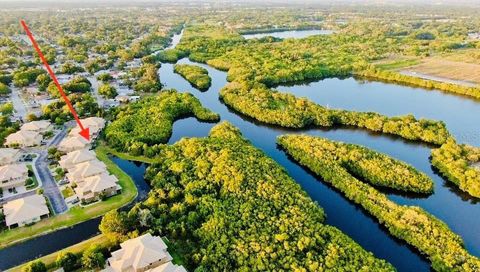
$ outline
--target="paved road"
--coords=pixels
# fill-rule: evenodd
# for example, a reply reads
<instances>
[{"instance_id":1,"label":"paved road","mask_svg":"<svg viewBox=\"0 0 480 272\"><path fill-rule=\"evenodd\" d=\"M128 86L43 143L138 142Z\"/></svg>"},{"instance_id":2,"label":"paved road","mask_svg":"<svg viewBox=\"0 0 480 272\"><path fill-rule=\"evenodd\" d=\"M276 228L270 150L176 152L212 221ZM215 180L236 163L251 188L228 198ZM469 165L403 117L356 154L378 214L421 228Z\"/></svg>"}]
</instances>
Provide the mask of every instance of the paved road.
<instances>
[{"instance_id":1,"label":"paved road","mask_svg":"<svg viewBox=\"0 0 480 272\"><path fill-rule=\"evenodd\" d=\"M19 88L12 86L11 85L11 90L12 90L10 98L15 110L15 115L23 120L27 113L27 109L26 106L21 98L19 94L20 90Z\"/></svg>"},{"instance_id":2,"label":"paved road","mask_svg":"<svg viewBox=\"0 0 480 272\"><path fill-rule=\"evenodd\" d=\"M49 200L56 215L67 211L68 208L54 178L49 170L47 156L48 158L48 150L43 150L37 153L38 157L35 163L35 167L40 178L43 184L44 194ZM66 133L66 129L64 129L54 137L46 146L48 147L56 145L65 137Z\"/></svg>"}]
</instances>

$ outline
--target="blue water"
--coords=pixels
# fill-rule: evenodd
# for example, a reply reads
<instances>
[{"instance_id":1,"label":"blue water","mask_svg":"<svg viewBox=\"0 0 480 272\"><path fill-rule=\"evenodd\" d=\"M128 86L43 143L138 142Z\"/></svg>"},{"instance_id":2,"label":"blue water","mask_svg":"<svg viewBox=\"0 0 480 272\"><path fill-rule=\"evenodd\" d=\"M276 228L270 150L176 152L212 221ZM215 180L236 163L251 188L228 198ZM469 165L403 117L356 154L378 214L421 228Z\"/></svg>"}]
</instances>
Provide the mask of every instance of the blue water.
<instances>
[{"instance_id":1,"label":"blue water","mask_svg":"<svg viewBox=\"0 0 480 272\"><path fill-rule=\"evenodd\" d=\"M394 238L361 209L347 200L339 193L322 182L316 177L289 159L276 145L275 140L278 135L289 133L303 133L351 143L361 144L407 162L429 175L435 181L435 194L423 197L399 195L388 193L390 198L400 204L418 205L445 222L464 239L466 247L473 255L480 256L480 238L478 231L480 224L480 205L474 200L443 179L432 169L429 159L431 146L410 142L397 137L374 134L365 130L340 128L334 129L315 129L295 130L266 125L232 112L219 100L218 92L226 83L226 73L214 69L206 65L197 64L207 69L212 79L212 87L206 92L200 92L178 75L172 72L173 64L163 64L160 70L161 81L169 88L190 92L200 99L203 105L220 114L222 120L227 120L239 128L245 137L284 167L309 195L323 207L327 215L327 224L335 226L351 237L363 247L391 263L400 271L429 271L429 262L415 250ZM441 92L377 82L359 81L352 78L347 79L329 79L302 85L277 87L282 91L305 97L325 106L354 110L374 111L391 116L413 113L417 118L423 117L445 121L449 129L459 141L480 146L479 134L474 116L480 116L480 104L470 99ZM213 124L198 122L194 117L176 121L169 143L173 143L184 137L206 137ZM191 63L186 59L181 59L179 63Z\"/></svg>"}]
</instances>

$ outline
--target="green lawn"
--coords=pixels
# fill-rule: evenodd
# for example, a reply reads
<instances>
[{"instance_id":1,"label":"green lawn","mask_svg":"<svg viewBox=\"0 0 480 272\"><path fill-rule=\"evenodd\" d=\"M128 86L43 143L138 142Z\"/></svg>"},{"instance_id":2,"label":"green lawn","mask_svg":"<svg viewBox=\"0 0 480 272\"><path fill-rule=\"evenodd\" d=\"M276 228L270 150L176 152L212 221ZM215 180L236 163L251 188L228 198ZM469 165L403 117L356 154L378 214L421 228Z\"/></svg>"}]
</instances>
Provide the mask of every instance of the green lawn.
<instances>
[{"instance_id":1,"label":"green lawn","mask_svg":"<svg viewBox=\"0 0 480 272\"><path fill-rule=\"evenodd\" d=\"M96 149L97 153L97 157L98 155L98 150L100 150L104 153L113 155L125 160L136 161L142 162L150 164L155 162L155 158L150 158L143 156L136 156L125 153L119 152L109 147L104 143L100 143Z\"/></svg>"},{"instance_id":2,"label":"green lawn","mask_svg":"<svg viewBox=\"0 0 480 272\"><path fill-rule=\"evenodd\" d=\"M396 60L391 62L387 62L375 64L376 67L383 70L393 70L397 69L404 68L416 65L420 63L420 60L416 59L403 59L399 60Z\"/></svg>"},{"instance_id":3,"label":"green lawn","mask_svg":"<svg viewBox=\"0 0 480 272\"><path fill-rule=\"evenodd\" d=\"M127 204L134 200L137 194L137 189L131 177L121 170L115 163L110 160L108 155L109 149L100 144L96 151L97 157L107 165L108 171L117 177L122 188L122 193L118 195L109 198L97 204L86 207L75 207L71 209L66 213L43 220L31 226L8 230L0 233L0 249L4 248L15 243L35 237L44 233L51 232L57 229L71 226L95 217L100 216L113 209L118 208Z\"/></svg>"},{"instance_id":4,"label":"green lawn","mask_svg":"<svg viewBox=\"0 0 480 272\"><path fill-rule=\"evenodd\" d=\"M27 185L26 183L26 189L28 190L38 187L38 181L35 175L34 174L31 176L28 177L31 178L33 182L32 183ZM34 173L33 170L33 169L32 165L28 164L27 167L29 171L30 172Z\"/></svg>"}]
</instances>

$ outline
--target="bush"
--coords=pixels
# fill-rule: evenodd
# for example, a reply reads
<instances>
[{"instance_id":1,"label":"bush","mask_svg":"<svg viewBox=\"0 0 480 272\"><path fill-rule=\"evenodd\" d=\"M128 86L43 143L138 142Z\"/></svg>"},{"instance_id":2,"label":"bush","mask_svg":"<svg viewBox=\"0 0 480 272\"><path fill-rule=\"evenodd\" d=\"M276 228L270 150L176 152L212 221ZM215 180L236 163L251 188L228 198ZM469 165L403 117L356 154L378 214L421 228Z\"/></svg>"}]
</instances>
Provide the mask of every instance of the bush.
<instances>
[{"instance_id":1,"label":"bush","mask_svg":"<svg viewBox=\"0 0 480 272\"><path fill-rule=\"evenodd\" d=\"M45 264L41 261L32 261L22 268L22 271L25 272L47 272L47 269Z\"/></svg>"},{"instance_id":2,"label":"bush","mask_svg":"<svg viewBox=\"0 0 480 272\"><path fill-rule=\"evenodd\" d=\"M79 259L76 254L69 252L62 252L57 256L56 263L57 267L61 267L63 268L65 272L75 271L79 266Z\"/></svg>"}]
</instances>

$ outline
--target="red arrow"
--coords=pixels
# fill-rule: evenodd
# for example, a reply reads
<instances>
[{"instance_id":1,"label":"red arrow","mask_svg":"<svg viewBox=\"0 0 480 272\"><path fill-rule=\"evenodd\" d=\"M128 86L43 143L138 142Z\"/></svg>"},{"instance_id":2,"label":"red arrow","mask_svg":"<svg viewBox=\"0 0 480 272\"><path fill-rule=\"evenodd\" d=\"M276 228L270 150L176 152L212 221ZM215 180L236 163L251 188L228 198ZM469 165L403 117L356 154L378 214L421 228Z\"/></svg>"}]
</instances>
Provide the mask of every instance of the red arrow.
<instances>
[{"instance_id":1,"label":"red arrow","mask_svg":"<svg viewBox=\"0 0 480 272\"><path fill-rule=\"evenodd\" d=\"M58 90L65 102L68 107L81 130L81 131L78 133L88 141L90 140L89 128L84 128L77 114L70 101L66 95L63 89L59 83L53 71L50 67L45 58L33 36L29 29L24 20L21 20L21 24L26 32L27 36L28 36L32 43L34 48L38 54L41 60L42 61L55 84Z\"/></svg>"}]
</instances>

